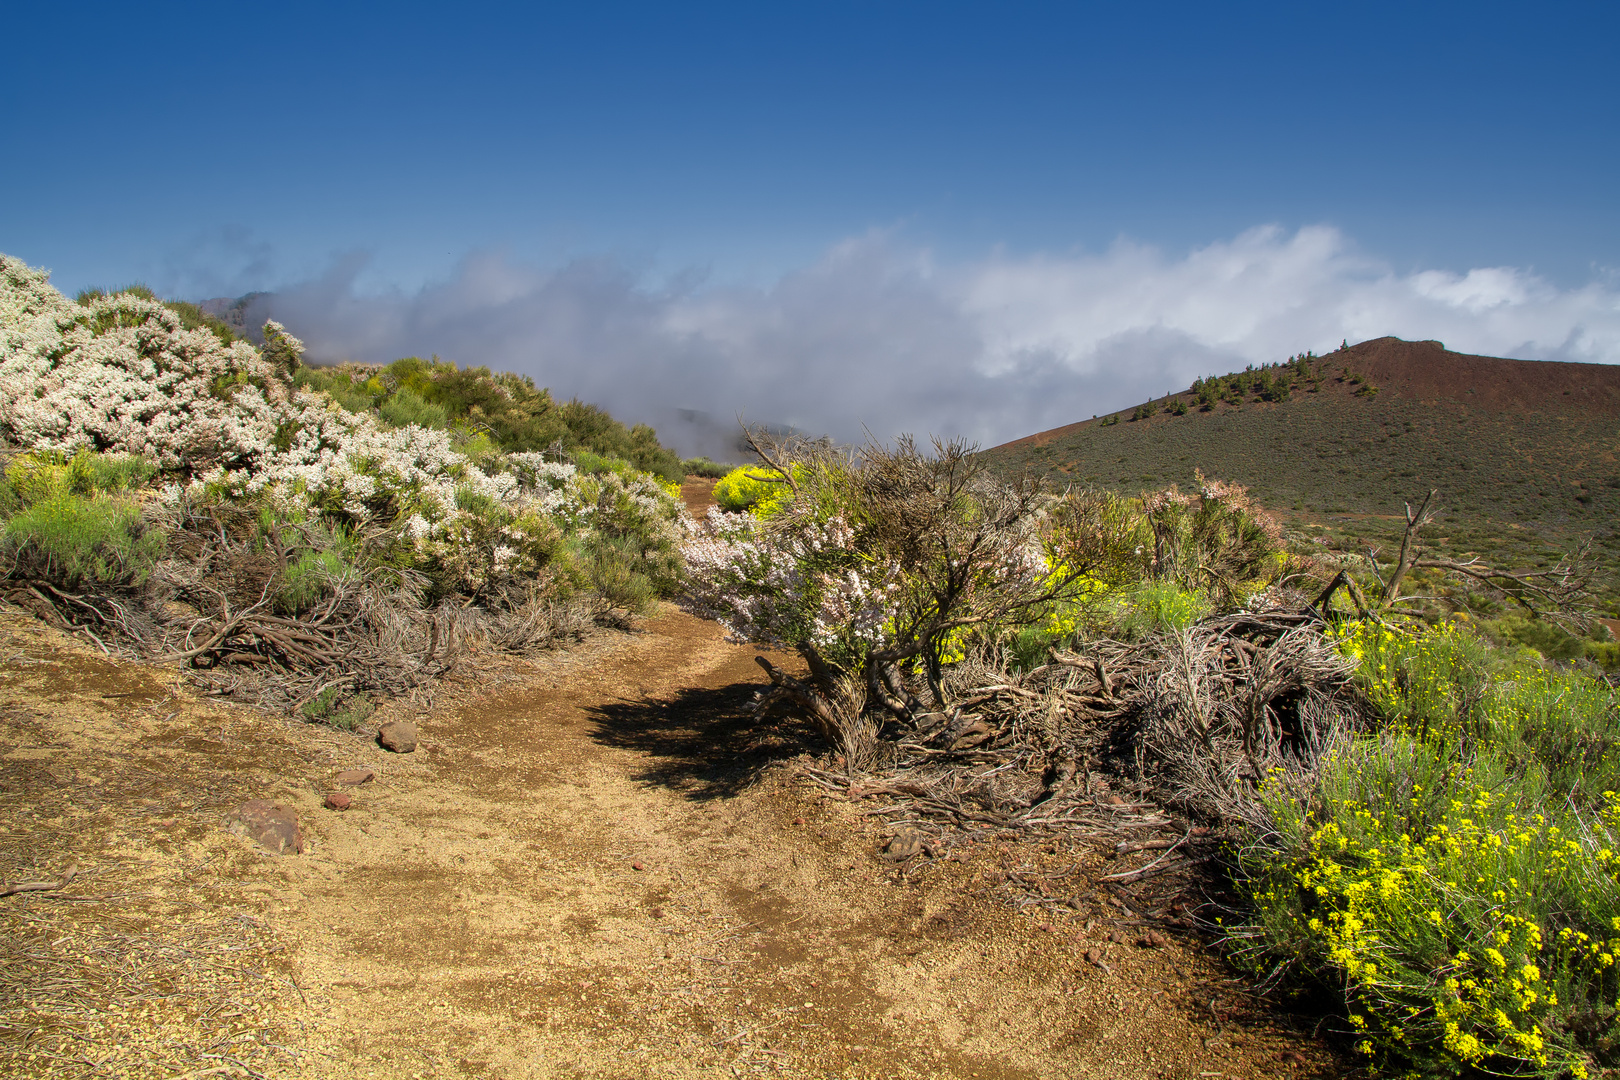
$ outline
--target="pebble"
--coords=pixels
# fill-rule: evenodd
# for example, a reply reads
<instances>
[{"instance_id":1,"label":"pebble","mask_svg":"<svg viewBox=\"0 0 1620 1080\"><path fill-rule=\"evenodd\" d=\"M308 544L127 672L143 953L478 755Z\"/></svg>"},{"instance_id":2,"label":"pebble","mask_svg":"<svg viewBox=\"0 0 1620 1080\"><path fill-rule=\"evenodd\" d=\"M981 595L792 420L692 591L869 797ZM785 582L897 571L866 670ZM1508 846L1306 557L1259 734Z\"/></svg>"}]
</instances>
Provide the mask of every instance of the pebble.
<instances>
[{"instance_id":1,"label":"pebble","mask_svg":"<svg viewBox=\"0 0 1620 1080\"><path fill-rule=\"evenodd\" d=\"M373 770L365 768L347 770L339 773L334 778L337 784L348 786L356 786L375 780L375 774Z\"/></svg>"},{"instance_id":2,"label":"pebble","mask_svg":"<svg viewBox=\"0 0 1620 1080\"><path fill-rule=\"evenodd\" d=\"M345 793L330 793L325 798L324 805L331 810L343 811L349 809L352 804L351 796Z\"/></svg>"}]
</instances>

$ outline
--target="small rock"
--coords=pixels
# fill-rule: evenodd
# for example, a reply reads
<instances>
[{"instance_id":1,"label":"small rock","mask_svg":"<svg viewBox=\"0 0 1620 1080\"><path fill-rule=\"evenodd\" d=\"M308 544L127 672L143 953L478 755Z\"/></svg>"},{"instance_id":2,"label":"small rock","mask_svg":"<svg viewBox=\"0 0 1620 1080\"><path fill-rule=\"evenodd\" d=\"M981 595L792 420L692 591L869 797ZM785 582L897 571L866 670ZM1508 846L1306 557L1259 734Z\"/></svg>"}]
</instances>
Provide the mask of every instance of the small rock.
<instances>
[{"instance_id":1,"label":"small rock","mask_svg":"<svg viewBox=\"0 0 1620 1080\"><path fill-rule=\"evenodd\" d=\"M1040 923L1037 928L1039 931L1047 933L1053 933L1057 930L1054 925L1050 923Z\"/></svg>"},{"instance_id":2,"label":"small rock","mask_svg":"<svg viewBox=\"0 0 1620 1080\"><path fill-rule=\"evenodd\" d=\"M303 838L295 814L290 808L264 800L255 799L244 803L231 814L229 830L254 842L274 854L303 853Z\"/></svg>"},{"instance_id":3,"label":"small rock","mask_svg":"<svg viewBox=\"0 0 1620 1080\"><path fill-rule=\"evenodd\" d=\"M347 786L356 786L375 780L375 774L373 770L364 768L347 770L339 773L333 778L337 784Z\"/></svg>"},{"instance_id":4,"label":"small rock","mask_svg":"<svg viewBox=\"0 0 1620 1080\"><path fill-rule=\"evenodd\" d=\"M385 724L379 729L378 742L385 748L396 753L410 753L415 751L420 733L415 723L403 719Z\"/></svg>"},{"instance_id":5,"label":"small rock","mask_svg":"<svg viewBox=\"0 0 1620 1080\"><path fill-rule=\"evenodd\" d=\"M643 863L639 861L632 861L632 867L634 871L642 871L645 869Z\"/></svg>"},{"instance_id":6,"label":"small rock","mask_svg":"<svg viewBox=\"0 0 1620 1080\"><path fill-rule=\"evenodd\" d=\"M1107 973L1112 973L1112 967L1104 961L1104 953L1098 949L1090 949L1085 952L1084 956L1085 960Z\"/></svg>"},{"instance_id":7,"label":"small rock","mask_svg":"<svg viewBox=\"0 0 1620 1080\"><path fill-rule=\"evenodd\" d=\"M1155 930L1147 930L1137 944L1144 948L1164 948L1170 944L1169 938Z\"/></svg>"},{"instance_id":8,"label":"small rock","mask_svg":"<svg viewBox=\"0 0 1620 1080\"><path fill-rule=\"evenodd\" d=\"M324 805L329 809L340 811L344 811L350 808L352 804L351 796L346 793L330 793L325 798Z\"/></svg>"},{"instance_id":9,"label":"small rock","mask_svg":"<svg viewBox=\"0 0 1620 1080\"><path fill-rule=\"evenodd\" d=\"M894 835L883 848L885 857L894 862L903 862L921 852L923 848L923 835L915 830L902 830Z\"/></svg>"},{"instance_id":10,"label":"small rock","mask_svg":"<svg viewBox=\"0 0 1620 1080\"><path fill-rule=\"evenodd\" d=\"M797 826L801 826L807 823L803 817L799 817L794 820L793 824Z\"/></svg>"},{"instance_id":11,"label":"small rock","mask_svg":"<svg viewBox=\"0 0 1620 1080\"><path fill-rule=\"evenodd\" d=\"M1114 930L1108 936L1109 941L1116 944L1124 944L1127 940L1127 936L1122 930Z\"/></svg>"}]
</instances>

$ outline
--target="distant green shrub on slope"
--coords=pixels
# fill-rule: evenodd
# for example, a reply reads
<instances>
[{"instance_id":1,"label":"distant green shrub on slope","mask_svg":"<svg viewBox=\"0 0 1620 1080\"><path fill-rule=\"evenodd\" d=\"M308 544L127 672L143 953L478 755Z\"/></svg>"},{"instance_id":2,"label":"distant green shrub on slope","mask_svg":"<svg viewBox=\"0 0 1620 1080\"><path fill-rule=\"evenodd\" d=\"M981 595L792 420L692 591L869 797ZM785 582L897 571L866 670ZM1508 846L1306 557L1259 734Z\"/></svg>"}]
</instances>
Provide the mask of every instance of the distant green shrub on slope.
<instances>
[{"instance_id":1,"label":"distant green shrub on slope","mask_svg":"<svg viewBox=\"0 0 1620 1080\"><path fill-rule=\"evenodd\" d=\"M407 357L381 368L346 365L335 368L302 368L294 378L300 386L325 392L350 411L375 410L383 420L396 428L410 424L434 428L459 428L469 433L486 432L497 449L505 453L543 451L557 446L569 453L582 450L623 459L643 471L677 483L685 475L680 458L659 442L655 429L642 423L628 427L599 407L575 400L557 404L547 389L537 388L531 378L477 367L462 368L437 358Z\"/></svg>"}]
</instances>

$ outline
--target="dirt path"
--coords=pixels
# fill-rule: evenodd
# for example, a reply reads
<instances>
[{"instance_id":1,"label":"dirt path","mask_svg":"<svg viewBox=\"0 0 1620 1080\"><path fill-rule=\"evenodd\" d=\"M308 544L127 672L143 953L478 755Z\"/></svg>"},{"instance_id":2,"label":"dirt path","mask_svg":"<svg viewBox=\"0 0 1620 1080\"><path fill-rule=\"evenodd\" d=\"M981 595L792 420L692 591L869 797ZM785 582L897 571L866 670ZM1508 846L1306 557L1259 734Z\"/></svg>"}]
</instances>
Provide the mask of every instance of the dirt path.
<instances>
[{"instance_id":1,"label":"dirt path","mask_svg":"<svg viewBox=\"0 0 1620 1080\"><path fill-rule=\"evenodd\" d=\"M1084 857L1065 846L982 846L961 861L888 864L860 803L825 797L790 773L797 733L759 729L744 710L761 681L752 650L724 643L716 626L670 610L633 635L611 635L523 670L523 681L420 712L424 746L412 755L391 755L359 737L192 699L169 671L109 661L14 610L0 614L0 873L8 879L53 877L76 861L72 886L0 899L0 1071L7 1075L407 1077L1172 1077L1334 1075L1323 1048L1256 1017L1237 983L1196 947L1138 948L1109 921L1015 913L995 886L1009 868L1037 869L1089 896ZM303 855L269 856L225 829L229 809L253 796L293 806L305 827ZM376 770L344 813L321 808L336 772L359 766Z\"/></svg>"}]
</instances>

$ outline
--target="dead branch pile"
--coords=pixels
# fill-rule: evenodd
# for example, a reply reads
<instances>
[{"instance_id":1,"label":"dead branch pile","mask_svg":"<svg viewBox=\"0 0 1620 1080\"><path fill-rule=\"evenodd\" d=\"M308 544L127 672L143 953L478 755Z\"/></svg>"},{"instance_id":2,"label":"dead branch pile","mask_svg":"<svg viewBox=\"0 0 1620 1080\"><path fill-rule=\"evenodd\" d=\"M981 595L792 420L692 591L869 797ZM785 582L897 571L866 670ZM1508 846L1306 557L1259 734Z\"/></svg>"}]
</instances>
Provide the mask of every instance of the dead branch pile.
<instances>
[{"instance_id":1,"label":"dead branch pile","mask_svg":"<svg viewBox=\"0 0 1620 1080\"><path fill-rule=\"evenodd\" d=\"M276 606L277 590L285 580L288 558L257 537L249 514L217 507L188 513L174 533L168 554L139 587L70 592L43 578L10 578L5 596L66 630L83 633L110 654L114 648L144 659L182 664L206 694L293 712L326 695L332 702L359 697L384 699L404 694L448 675L479 641L515 653L581 639L602 614L592 602L552 600L532 582L521 592L488 597L477 607L459 597L426 605L427 579L410 570L346 571L320 577L322 597L308 609L289 612Z\"/></svg>"},{"instance_id":2,"label":"dead branch pile","mask_svg":"<svg viewBox=\"0 0 1620 1080\"><path fill-rule=\"evenodd\" d=\"M947 670L947 709L917 713L915 727L839 731L845 769L817 773L818 783L841 787L853 797L884 796L897 814L969 828L1096 827L1116 823L1121 813L1138 809L1157 821L1160 807L1216 833L1241 825L1264 827L1266 817L1258 796L1261 784L1274 769L1306 774L1356 724L1349 663L1338 654L1317 615L1306 610L1227 614L1201 621L1188 630L1133 644L1110 640L1090 641L1080 653L1057 653L1031 671L1009 670L1007 656L987 646Z\"/></svg>"}]
</instances>

